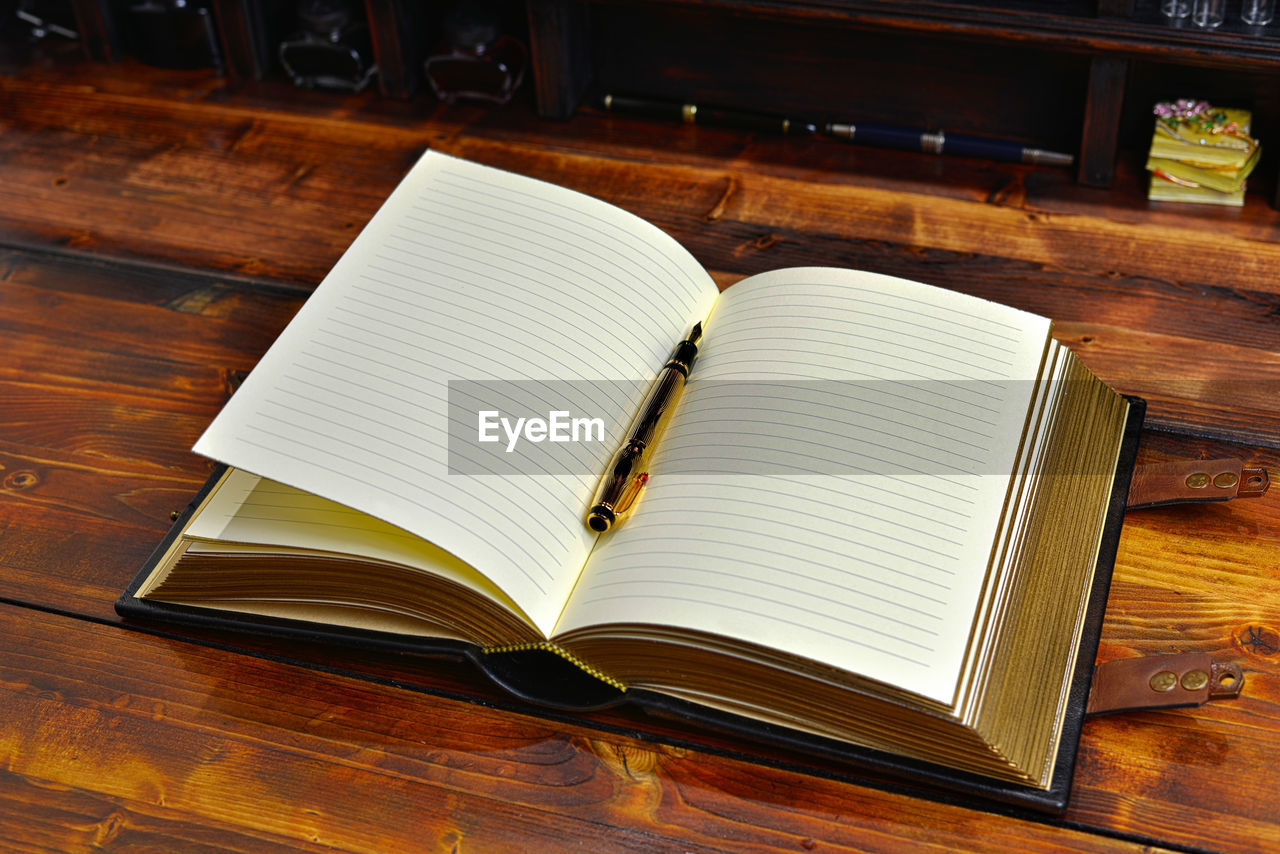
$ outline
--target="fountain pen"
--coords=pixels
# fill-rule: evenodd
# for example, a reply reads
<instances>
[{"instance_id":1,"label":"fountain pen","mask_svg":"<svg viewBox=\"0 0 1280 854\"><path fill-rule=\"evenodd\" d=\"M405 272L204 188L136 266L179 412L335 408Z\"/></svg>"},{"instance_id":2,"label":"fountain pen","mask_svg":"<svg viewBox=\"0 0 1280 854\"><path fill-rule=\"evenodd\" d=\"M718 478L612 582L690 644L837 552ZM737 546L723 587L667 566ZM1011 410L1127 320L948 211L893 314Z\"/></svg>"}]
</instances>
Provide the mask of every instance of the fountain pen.
<instances>
[{"instance_id":1,"label":"fountain pen","mask_svg":"<svg viewBox=\"0 0 1280 854\"><path fill-rule=\"evenodd\" d=\"M601 98L601 106L607 111L654 118L772 133L809 136L816 133L817 127L814 123L794 122L786 117L771 114L732 110L690 103L657 100L607 94Z\"/></svg>"},{"instance_id":2,"label":"fountain pen","mask_svg":"<svg viewBox=\"0 0 1280 854\"><path fill-rule=\"evenodd\" d=\"M699 321L693 328L687 338L677 344L655 380L630 427L622 444L612 457L601 479L585 519L586 526L597 533L604 533L622 521L634 507L649 479L648 467L655 447L679 401L697 354L697 346L702 334L702 325Z\"/></svg>"},{"instance_id":3,"label":"fountain pen","mask_svg":"<svg viewBox=\"0 0 1280 854\"><path fill-rule=\"evenodd\" d=\"M1005 161L1060 166L1072 166L1074 155L1026 146L1006 140L947 133L943 131L931 132L918 129L865 123L829 123L825 129L830 136L856 143L936 154L956 154Z\"/></svg>"}]
</instances>

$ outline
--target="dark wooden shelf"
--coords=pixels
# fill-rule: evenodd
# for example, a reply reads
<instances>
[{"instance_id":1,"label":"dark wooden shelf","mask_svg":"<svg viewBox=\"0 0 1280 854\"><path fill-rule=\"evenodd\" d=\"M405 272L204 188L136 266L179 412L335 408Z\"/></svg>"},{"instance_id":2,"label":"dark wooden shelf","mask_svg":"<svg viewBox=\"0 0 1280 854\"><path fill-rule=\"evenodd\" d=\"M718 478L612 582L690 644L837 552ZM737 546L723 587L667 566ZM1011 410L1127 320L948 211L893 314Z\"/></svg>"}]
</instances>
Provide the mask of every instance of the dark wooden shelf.
<instances>
[{"instance_id":1,"label":"dark wooden shelf","mask_svg":"<svg viewBox=\"0 0 1280 854\"><path fill-rule=\"evenodd\" d=\"M934 2L904 4L893 0L754 0L746 4L735 0L646 0L646 4L722 10L736 15L751 14L761 17L827 26L900 32L1039 47L1047 50L1216 65L1236 66L1241 63L1268 66L1280 64L1280 25L1253 29L1232 18L1215 30L1197 28L1186 21L1178 25L1161 16L1157 0L1139 0L1129 16L1099 16L1095 4L1075 2L1054 3L1010 0L982 4ZM598 5L636 4L636 0L596 0Z\"/></svg>"},{"instance_id":2,"label":"dark wooden shelf","mask_svg":"<svg viewBox=\"0 0 1280 854\"><path fill-rule=\"evenodd\" d=\"M1162 18L1158 0L992 0L984 3L935 0L906 4L893 0L501 0L507 18L529 44L531 63L524 89L533 94L540 117L563 119L581 107L592 88L698 101L743 109L783 112L813 121L866 121L1001 138L1077 155L1077 180L1086 186L1107 187L1115 177L1117 152L1139 147L1150 132L1150 103L1174 97L1206 97L1215 103L1252 108L1259 137L1280 128L1280 97L1272 80L1280 65L1280 23L1253 29L1240 23L1238 2L1229 5L1227 21L1215 31ZM436 38L448 0L363 0L379 67L378 90L389 99L409 100L422 93L421 63ZM227 80L236 87L283 76L275 66L272 14L284 0L215 0ZM78 11L85 55L94 61L119 61L123 56L112 0L66 0ZM1265 153L1260 181L1270 180L1275 167Z\"/></svg>"},{"instance_id":3,"label":"dark wooden shelf","mask_svg":"<svg viewBox=\"0 0 1280 854\"><path fill-rule=\"evenodd\" d=\"M1161 17L1158 0L942 2L904 4L887 0L599 0L558 0L529 4L531 22L554 14L572 20L595 50L595 66L567 75L561 48L535 45L541 114L564 118L591 81L613 88L635 81L635 89L665 97L715 99L728 106L782 109L803 114L821 109L870 121L1009 138L1046 148L1076 152L1080 183L1105 187L1114 179L1116 151L1150 133L1149 101L1182 96L1225 98L1216 102L1251 108L1264 128L1279 111L1267 78L1280 64L1280 27L1248 28L1239 23L1236 5L1222 27L1209 31ZM1203 79L1160 73L1188 88L1154 92L1147 69L1199 69ZM1134 73L1141 79L1137 100L1125 106ZM1142 116L1141 132L1125 117Z\"/></svg>"}]
</instances>

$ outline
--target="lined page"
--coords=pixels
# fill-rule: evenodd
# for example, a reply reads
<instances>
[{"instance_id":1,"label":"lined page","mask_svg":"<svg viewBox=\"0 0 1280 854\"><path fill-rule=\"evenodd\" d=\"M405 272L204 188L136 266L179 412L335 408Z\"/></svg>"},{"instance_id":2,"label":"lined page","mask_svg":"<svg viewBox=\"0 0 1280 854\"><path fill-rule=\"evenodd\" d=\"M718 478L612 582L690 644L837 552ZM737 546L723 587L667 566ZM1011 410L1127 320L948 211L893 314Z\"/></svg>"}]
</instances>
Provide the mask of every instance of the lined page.
<instances>
[{"instance_id":1,"label":"lined page","mask_svg":"<svg viewBox=\"0 0 1280 854\"><path fill-rule=\"evenodd\" d=\"M431 152L421 159L347 251L195 447L198 452L265 477L350 506L433 542L479 570L510 595L544 634L554 622L595 539L580 521L603 464L636 408L644 386L609 381L651 379L674 342L709 311L717 295L715 285L689 254L656 228L604 202L552 185ZM449 429L476 430L448 409L450 382L511 381L538 399L538 383L573 380L581 415L605 419L605 440L585 449L587 460L580 467L497 474L458 473L457 447L450 455Z\"/></svg>"},{"instance_id":2,"label":"lined page","mask_svg":"<svg viewBox=\"0 0 1280 854\"><path fill-rule=\"evenodd\" d=\"M598 545L557 632L597 623L650 623L681 626L758 643L865 675L945 703L952 700L1049 329L1048 320L987 302L894 278L845 270L811 268L780 271L746 279L724 292L709 321L700 360L656 459L649 488L633 518Z\"/></svg>"}]
</instances>

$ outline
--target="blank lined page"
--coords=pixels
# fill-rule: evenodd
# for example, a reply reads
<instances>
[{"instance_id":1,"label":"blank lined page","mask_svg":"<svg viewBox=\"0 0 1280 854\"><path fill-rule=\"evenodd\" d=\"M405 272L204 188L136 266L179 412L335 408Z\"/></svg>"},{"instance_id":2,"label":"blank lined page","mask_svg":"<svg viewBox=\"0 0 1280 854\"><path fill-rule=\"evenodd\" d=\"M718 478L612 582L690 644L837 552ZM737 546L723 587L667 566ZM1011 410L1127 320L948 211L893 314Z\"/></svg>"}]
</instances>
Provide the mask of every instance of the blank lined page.
<instances>
[{"instance_id":1,"label":"blank lined page","mask_svg":"<svg viewBox=\"0 0 1280 854\"><path fill-rule=\"evenodd\" d=\"M744 279L723 294L710 319L699 362L655 462L649 488L631 521L599 544L560 626L560 633L592 623L657 623L728 635L834 665L946 703L951 703L1050 327L1048 320L973 298L890 277L810 267Z\"/></svg>"},{"instance_id":2,"label":"blank lined page","mask_svg":"<svg viewBox=\"0 0 1280 854\"><path fill-rule=\"evenodd\" d=\"M588 452L605 459L633 414L644 386L605 381L649 379L656 373L674 342L709 311L717 295L715 285L690 256L660 230L608 204L556 186L431 152L422 158L351 246L195 447L199 453L374 515L439 545L488 576L514 599L544 632L553 624L595 539L581 521L600 470L594 462L580 470L463 475L450 467L449 381L513 381L527 388L542 382L577 380L583 417L604 418L606 439Z\"/></svg>"}]
</instances>

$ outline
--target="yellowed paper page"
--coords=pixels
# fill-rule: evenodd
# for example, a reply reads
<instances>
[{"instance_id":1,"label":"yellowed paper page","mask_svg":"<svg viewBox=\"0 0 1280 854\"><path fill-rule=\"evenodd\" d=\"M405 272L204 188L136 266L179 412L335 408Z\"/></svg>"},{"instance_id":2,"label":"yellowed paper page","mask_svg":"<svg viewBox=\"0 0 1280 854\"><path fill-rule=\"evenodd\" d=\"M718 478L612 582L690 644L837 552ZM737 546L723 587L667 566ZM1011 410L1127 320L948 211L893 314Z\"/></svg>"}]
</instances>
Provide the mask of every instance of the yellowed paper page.
<instances>
[{"instance_id":1,"label":"yellowed paper page","mask_svg":"<svg viewBox=\"0 0 1280 854\"><path fill-rule=\"evenodd\" d=\"M415 568L467 587L519 613L519 607L487 577L436 545L358 510L234 468L184 532L187 537L198 540L315 551L354 556Z\"/></svg>"}]
</instances>

